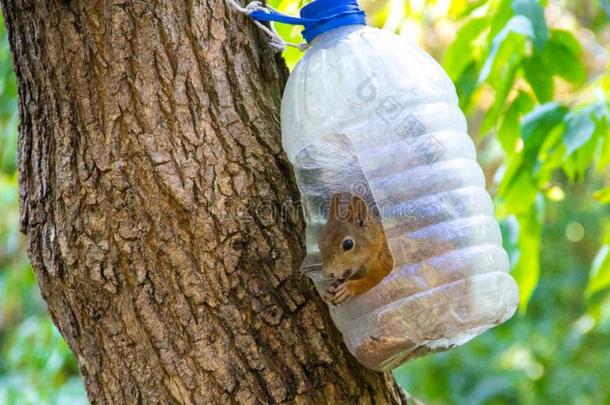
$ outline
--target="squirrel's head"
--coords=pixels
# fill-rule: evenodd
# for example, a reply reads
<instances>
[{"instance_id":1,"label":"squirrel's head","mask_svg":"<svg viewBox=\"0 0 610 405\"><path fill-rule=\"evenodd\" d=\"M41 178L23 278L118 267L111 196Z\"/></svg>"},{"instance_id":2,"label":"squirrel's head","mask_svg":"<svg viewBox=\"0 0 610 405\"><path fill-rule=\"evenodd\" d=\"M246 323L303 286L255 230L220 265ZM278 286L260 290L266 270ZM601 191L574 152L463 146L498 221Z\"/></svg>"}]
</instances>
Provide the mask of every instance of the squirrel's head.
<instances>
[{"instance_id":1,"label":"squirrel's head","mask_svg":"<svg viewBox=\"0 0 610 405\"><path fill-rule=\"evenodd\" d=\"M341 194L334 194L331 199L327 223L322 230L318 244L322 262L322 271L326 278L345 279L355 276L359 278L366 275L368 262L384 249L385 239L381 223L371 212L366 202L360 196L352 196L347 209L341 207Z\"/></svg>"}]
</instances>

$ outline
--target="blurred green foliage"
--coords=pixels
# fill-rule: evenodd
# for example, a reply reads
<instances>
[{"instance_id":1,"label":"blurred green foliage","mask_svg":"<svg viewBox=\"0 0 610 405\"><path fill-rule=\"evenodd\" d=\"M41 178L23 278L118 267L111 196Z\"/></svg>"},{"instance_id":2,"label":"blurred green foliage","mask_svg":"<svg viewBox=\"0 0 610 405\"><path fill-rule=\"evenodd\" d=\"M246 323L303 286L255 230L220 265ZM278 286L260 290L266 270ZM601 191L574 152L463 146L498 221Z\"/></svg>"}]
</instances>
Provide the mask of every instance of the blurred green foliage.
<instances>
[{"instance_id":1,"label":"blurred green foliage","mask_svg":"<svg viewBox=\"0 0 610 405\"><path fill-rule=\"evenodd\" d=\"M35 282L34 275L27 258L25 238L19 232L16 150L18 118L16 80L13 72L10 51L4 26L0 24L0 404L78 404L87 402L84 388L72 355L63 339L49 318Z\"/></svg>"},{"instance_id":2,"label":"blurred green foliage","mask_svg":"<svg viewBox=\"0 0 610 405\"><path fill-rule=\"evenodd\" d=\"M602 207L591 199L592 185L580 185L570 189L564 201L547 203L545 215L546 222L542 232L541 276L539 284L532 297L526 314L519 314L506 323L489 331L465 345L445 353L437 354L413 361L394 371L399 383L428 404L610 404L610 390L607 382L610 377L610 300L601 298L593 302L583 297L587 286L589 264L599 245L600 220L605 214ZM575 227L585 229L584 234L571 235Z\"/></svg>"},{"instance_id":3,"label":"blurred green foliage","mask_svg":"<svg viewBox=\"0 0 610 405\"><path fill-rule=\"evenodd\" d=\"M452 351L415 360L395 371L398 381L413 394L429 403L492 404L517 403L610 404L610 293L610 116L609 112L610 74L608 59L610 40L610 1L604 0L360 0L368 15L369 24L392 30L419 44L441 62L455 84L495 200L513 274L520 284L521 298L520 313L505 324ZM86 399L74 360L46 314L26 257L24 239L18 232L16 161L17 126L16 89L4 27L0 28L0 403L82 403ZM296 14L306 0L272 0L268 3L284 12ZM277 29L286 40L300 43L299 27L277 25ZM290 68L294 66L302 54L291 47L283 53Z\"/></svg>"}]
</instances>

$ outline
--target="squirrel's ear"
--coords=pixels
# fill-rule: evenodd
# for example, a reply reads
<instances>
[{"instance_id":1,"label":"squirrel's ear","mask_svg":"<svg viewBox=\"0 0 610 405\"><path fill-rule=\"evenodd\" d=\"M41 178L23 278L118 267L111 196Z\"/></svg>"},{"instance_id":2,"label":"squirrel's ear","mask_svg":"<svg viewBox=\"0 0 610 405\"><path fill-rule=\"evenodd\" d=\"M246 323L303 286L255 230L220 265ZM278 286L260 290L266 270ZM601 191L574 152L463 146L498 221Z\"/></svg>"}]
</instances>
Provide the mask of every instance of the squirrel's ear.
<instances>
[{"instance_id":1,"label":"squirrel's ear","mask_svg":"<svg viewBox=\"0 0 610 405\"><path fill-rule=\"evenodd\" d=\"M339 212L341 200L341 196L339 193L335 193L331 198L328 217L328 220L337 220L339 217Z\"/></svg>"},{"instance_id":2,"label":"squirrel's ear","mask_svg":"<svg viewBox=\"0 0 610 405\"><path fill-rule=\"evenodd\" d=\"M367 204L360 196L354 195L351 200L349 210L350 220L355 224L359 226L365 226L368 221L368 208Z\"/></svg>"}]
</instances>

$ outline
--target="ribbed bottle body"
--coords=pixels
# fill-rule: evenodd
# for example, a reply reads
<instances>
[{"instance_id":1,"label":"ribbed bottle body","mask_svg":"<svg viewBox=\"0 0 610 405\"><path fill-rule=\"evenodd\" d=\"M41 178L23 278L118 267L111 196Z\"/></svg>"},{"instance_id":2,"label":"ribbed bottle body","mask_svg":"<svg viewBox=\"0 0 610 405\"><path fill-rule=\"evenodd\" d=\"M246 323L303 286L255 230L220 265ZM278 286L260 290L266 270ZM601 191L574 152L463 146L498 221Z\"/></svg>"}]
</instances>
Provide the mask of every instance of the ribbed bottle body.
<instances>
[{"instance_id":1,"label":"ribbed bottle body","mask_svg":"<svg viewBox=\"0 0 610 405\"><path fill-rule=\"evenodd\" d=\"M387 370L416 355L446 349L464 342L513 316L518 300L517 286L508 272L509 266L498 225L493 218L493 205L486 191L483 172L476 160L476 152L460 110L454 86L440 66L418 47L391 33L363 26L346 26L323 34L316 39L290 76L282 101L282 142L296 173L307 225L307 257L302 268L322 293L331 282L322 276L318 244L320 232L327 220L328 203L334 193L357 194L376 206L394 263L392 272L369 291L338 306L330 306L331 315L351 352L365 365L373 369Z\"/></svg>"}]
</instances>

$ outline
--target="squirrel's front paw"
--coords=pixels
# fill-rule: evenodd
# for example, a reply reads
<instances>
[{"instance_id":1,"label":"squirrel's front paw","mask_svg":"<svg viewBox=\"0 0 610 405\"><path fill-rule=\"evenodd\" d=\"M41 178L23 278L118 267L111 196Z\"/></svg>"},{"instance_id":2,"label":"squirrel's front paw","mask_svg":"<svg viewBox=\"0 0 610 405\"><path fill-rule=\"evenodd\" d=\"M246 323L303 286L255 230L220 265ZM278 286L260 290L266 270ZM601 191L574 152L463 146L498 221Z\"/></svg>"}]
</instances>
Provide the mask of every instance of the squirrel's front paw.
<instances>
[{"instance_id":1,"label":"squirrel's front paw","mask_svg":"<svg viewBox=\"0 0 610 405\"><path fill-rule=\"evenodd\" d=\"M324 295L322 296L323 300L334 305L335 304L334 300L336 292L338 287L344 280L340 279L334 279L330 284L325 291Z\"/></svg>"},{"instance_id":2,"label":"squirrel's front paw","mask_svg":"<svg viewBox=\"0 0 610 405\"><path fill-rule=\"evenodd\" d=\"M347 280L333 288L333 292L332 303L335 304L340 304L344 302L349 298L358 295L356 282L352 280ZM326 291L331 293L330 288Z\"/></svg>"}]
</instances>

